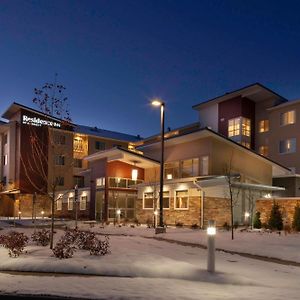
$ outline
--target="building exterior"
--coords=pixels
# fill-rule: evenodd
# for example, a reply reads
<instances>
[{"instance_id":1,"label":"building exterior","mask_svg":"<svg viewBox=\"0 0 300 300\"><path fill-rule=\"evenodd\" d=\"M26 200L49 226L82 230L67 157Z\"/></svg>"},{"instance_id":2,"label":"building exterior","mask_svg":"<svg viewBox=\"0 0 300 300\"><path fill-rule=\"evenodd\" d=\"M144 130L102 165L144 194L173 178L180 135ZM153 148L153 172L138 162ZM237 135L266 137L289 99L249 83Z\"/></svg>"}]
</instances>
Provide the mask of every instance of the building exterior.
<instances>
[{"instance_id":1,"label":"building exterior","mask_svg":"<svg viewBox=\"0 0 300 300\"><path fill-rule=\"evenodd\" d=\"M232 186L235 195L234 214L236 223L244 223L245 212L254 211L255 207L255 200L267 194L275 194L285 189L272 186L272 177L276 175L280 176L291 173L288 169L273 162L207 128L197 130L193 129L190 133L175 134L178 130L171 131L165 142L164 199L164 209L165 223L171 225L179 224L205 226L209 219L216 219L218 226L230 223L230 210L228 178L232 176ZM138 142L135 151L119 148L115 148L89 155L85 159L89 164L89 168L85 174L91 178L92 185L82 190L91 194L90 217L99 221L116 221L118 211L121 211L121 220L136 221L142 223L155 223L155 213L158 209L160 165L159 161L160 153L160 142L152 139L155 142L142 144ZM74 192L68 192L61 198L61 202L66 208ZM131 177L135 170L136 178ZM57 209L61 210L61 203Z\"/></svg>"},{"instance_id":2,"label":"building exterior","mask_svg":"<svg viewBox=\"0 0 300 300\"><path fill-rule=\"evenodd\" d=\"M97 128L68 123L17 103L13 103L2 116L8 122L0 122L0 154L2 159L0 169L0 215L10 216L20 214L28 216L32 215L32 205L35 200L35 208L39 215L43 211L49 214L50 204L47 200L47 194L56 191L73 190L75 185L80 188L90 185L89 178L84 176L80 173L88 167L83 158L96 152L118 146L129 148L132 142L139 141L139 137ZM81 215L89 218L89 211L82 209ZM89 193L82 197L89 203ZM32 196L37 192L37 200Z\"/></svg>"}]
</instances>

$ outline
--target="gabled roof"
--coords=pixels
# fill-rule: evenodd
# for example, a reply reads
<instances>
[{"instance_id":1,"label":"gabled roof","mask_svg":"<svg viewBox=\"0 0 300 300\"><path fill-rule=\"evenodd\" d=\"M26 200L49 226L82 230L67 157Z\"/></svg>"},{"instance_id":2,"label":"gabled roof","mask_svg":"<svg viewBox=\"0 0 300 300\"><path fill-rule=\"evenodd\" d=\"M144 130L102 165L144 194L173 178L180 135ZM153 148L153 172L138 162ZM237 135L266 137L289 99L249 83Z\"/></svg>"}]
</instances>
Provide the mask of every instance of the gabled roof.
<instances>
[{"instance_id":1,"label":"gabled roof","mask_svg":"<svg viewBox=\"0 0 300 300\"><path fill-rule=\"evenodd\" d=\"M226 93L222 95L202 102L191 107L194 108L192 109L198 110L204 106L211 105L213 104L222 102L238 96L246 97L251 100L255 102L258 102L270 97L274 97L274 99L278 100L279 103L283 103L289 101L283 97L270 89L259 83L254 83L233 91L229 92Z\"/></svg>"},{"instance_id":2,"label":"gabled roof","mask_svg":"<svg viewBox=\"0 0 300 300\"><path fill-rule=\"evenodd\" d=\"M128 164L135 164L137 168L138 167L143 168L151 168L155 166L159 166L160 162L147 156L119 147L115 147L107 150L101 151L100 151L85 157L84 159L90 162L95 161L101 159L107 159L108 161L112 161L116 160L124 162Z\"/></svg>"}]
</instances>

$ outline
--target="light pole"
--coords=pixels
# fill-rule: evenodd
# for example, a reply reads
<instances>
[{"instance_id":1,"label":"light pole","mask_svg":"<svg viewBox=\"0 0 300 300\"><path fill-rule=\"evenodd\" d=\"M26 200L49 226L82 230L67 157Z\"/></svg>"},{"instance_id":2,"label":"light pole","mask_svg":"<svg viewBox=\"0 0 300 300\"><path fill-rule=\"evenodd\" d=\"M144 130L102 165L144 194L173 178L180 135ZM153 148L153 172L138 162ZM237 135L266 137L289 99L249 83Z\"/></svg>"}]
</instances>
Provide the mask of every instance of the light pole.
<instances>
[{"instance_id":1,"label":"light pole","mask_svg":"<svg viewBox=\"0 0 300 300\"><path fill-rule=\"evenodd\" d=\"M161 110L161 152L160 173L160 182L159 203L159 217L160 215L159 222L159 227L156 227L155 232L156 233L162 233L166 232L165 227L164 229L163 212L163 192L164 162L164 122L165 104L162 100L158 99L153 99L152 104L154 106L159 106Z\"/></svg>"},{"instance_id":2,"label":"light pole","mask_svg":"<svg viewBox=\"0 0 300 300\"><path fill-rule=\"evenodd\" d=\"M78 228L77 220L78 216L77 214L78 214L77 208L78 210L77 206L78 198L78 185L75 185L74 191L74 195L75 209L75 229L79 229Z\"/></svg>"},{"instance_id":3,"label":"light pole","mask_svg":"<svg viewBox=\"0 0 300 300\"><path fill-rule=\"evenodd\" d=\"M214 273L215 271L215 242L216 228L216 224L214 220L210 220L208 221L207 234L207 238L208 236L207 243L207 251L208 255L207 260L207 271L210 272Z\"/></svg>"}]
</instances>

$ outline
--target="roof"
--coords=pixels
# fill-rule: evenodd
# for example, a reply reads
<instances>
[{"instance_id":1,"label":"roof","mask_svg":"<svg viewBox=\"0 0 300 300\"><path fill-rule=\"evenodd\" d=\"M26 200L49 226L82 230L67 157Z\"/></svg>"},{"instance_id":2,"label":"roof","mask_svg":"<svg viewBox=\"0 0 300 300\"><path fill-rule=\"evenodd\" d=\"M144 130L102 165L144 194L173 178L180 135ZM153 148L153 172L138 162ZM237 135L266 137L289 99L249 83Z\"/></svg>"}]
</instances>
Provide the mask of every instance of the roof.
<instances>
[{"instance_id":1,"label":"roof","mask_svg":"<svg viewBox=\"0 0 300 300\"><path fill-rule=\"evenodd\" d=\"M267 98L268 97L272 96L279 100L280 103L283 103L289 101L283 97L270 89L259 83L254 83L241 88L224 94L192 106L193 109L198 110L200 107L213 104L222 102L238 96L246 97L251 100L255 102L258 102L263 100Z\"/></svg>"},{"instance_id":2,"label":"roof","mask_svg":"<svg viewBox=\"0 0 300 300\"><path fill-rule=\"evenodd\" d=\"M122 161L126 163L135 164L137 167L146 168L152 167L160 165L160 162L147 156L119 147L115 147L107 150L101 151L100 151L85 157L84 159L90 162L93 161L106 158L108 161L112 161L117 160Z\"/></svg>"},{"instance_id":3,"label":"roof","mask_svg":"<svg viewBox=\"0 0 300 300\"><path fill-rule=\"evenodd\" d=\"M164 143L170 143L170 142L174 145L181 143L198 139L200 137L204 137L213 136L226 142L232 144L241 149L248 152L249 154L253 155L262 160L264 160L272 164L274 170L274 168L280 173L290 174L291 170L288 168L274 161L269 158L259 154L253 150L246 147L230 139L211 129L207 127L204 127L192 132L183 133L183 134L175 136L171 136L171 137L166 139ZM141 149L156 145L160 146L160 142L156 142L152 144L143 145L136 148Z\"/></svg>"},{"instance_id":4,"label":"roof","mask_svg":"<svg viewBox=\"0 0 300 300\"><path fill-rule=\"evenodd\" d=\"M281 103L279 103L279 104L269 108L267 108L268 111L272 111L274 110L283 108L288 107L292 105L296 105L300 103L300 99L295 99L297 100L291 100L287 102Z\"/></svg>"},{"instance_id":5,"label":"roof","mask_svg":"<svg viewBox=\"0 0 300 300\"><path fill-rule=\"evenodd\" d=\"M73 123L69 123L74 129L75 132L90 135L117 140L129 142L135 142L140 140L141 138L138 136L131 135L123 133L102 129L96 128L98 127L93 127L82 125L78 125ZM61 121L61 120L55 117L46 114L42 112L32 108L26 106L19 103L13 102L7 110L3 113L2 117L6 119L10 119L13 115L21 109L23 109L34 113L42 116L46 116L51 118L52 119L57 121Z\"/></svg>"},{"instance_id":6,"label":"roof","mask_svg":"<svg viewBox=\"0 0 300 300\"><path fill-rule=\"evenodd\" d=\"M91 127L83 125L75 125L74 129L74 133L75 132L88 135L92 135L111 139L124 141L129 142L135 142L141 140L141 137L127 134L119 132L102 129L95 127Z\"/></svg>"}]
</instances>

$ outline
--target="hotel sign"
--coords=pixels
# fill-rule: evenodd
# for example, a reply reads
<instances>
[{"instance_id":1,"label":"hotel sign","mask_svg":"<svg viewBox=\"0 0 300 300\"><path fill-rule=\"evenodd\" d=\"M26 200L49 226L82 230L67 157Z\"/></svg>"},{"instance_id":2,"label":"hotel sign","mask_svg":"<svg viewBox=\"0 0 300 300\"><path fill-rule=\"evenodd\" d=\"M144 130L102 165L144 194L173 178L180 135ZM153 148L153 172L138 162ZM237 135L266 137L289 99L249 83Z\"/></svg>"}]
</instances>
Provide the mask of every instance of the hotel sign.
<instances>
[{"instance_id":1,"label":"hotel sign","mask_svg":"<svg viewBox=\"0 0 300 300\"><path fill-rule=\"evenodd\" d=\"M22 124L37 126L37 127L46 126L50 127L61 128L61 123L50 120L39 118L41 117L30 117L26 115L23 115L22 118Z\"/></svg>"}]
</instances>

